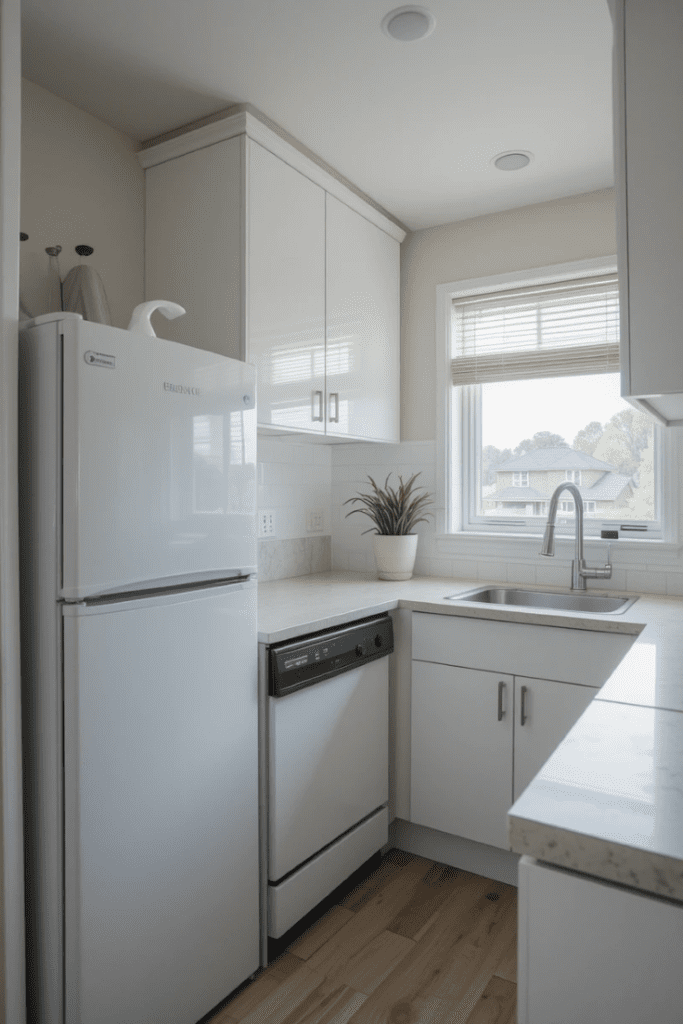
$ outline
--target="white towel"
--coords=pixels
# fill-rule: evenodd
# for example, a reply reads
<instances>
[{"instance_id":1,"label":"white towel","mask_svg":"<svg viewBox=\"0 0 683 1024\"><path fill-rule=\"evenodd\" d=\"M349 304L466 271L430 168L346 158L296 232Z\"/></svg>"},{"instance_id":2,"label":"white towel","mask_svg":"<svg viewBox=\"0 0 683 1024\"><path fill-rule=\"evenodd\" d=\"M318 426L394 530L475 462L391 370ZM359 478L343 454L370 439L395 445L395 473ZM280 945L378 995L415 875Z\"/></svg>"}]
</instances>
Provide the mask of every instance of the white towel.
<instances>
[{"instance_id":1,"label":"white towel","mask_svg":"<svg viewBox=\"0 0 683 1024\"><path fill-rule=\"evenodd\" d=\"M89 265L81 264L72 268L65 276L62 287L63 293L63 310L81 314L85 320L107 325L111 325L111 320L108 303L103 283L97 272Z\"/></svg>"}]
</instances>

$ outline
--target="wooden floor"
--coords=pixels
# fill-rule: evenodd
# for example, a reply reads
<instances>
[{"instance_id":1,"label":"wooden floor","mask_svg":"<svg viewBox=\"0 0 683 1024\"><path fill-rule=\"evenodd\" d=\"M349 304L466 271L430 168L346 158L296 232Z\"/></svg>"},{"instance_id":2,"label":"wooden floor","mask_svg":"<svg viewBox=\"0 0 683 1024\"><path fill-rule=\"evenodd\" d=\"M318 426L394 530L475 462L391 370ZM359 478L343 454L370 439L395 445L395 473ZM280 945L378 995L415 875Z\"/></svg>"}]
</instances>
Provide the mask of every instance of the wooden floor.
<instances>
[{"instance_id":1,"label":"wooden floor","mask_svg":"<svg viewBox=\"0 0 683 1024\"><path fill-rule=\"evenodd\" d=\"M212 1024L393 1024L516 1024L516 888L393 849L386 855L377 871L295 942L255 980L211 1019Z\"/></svg>"}]
</instances>

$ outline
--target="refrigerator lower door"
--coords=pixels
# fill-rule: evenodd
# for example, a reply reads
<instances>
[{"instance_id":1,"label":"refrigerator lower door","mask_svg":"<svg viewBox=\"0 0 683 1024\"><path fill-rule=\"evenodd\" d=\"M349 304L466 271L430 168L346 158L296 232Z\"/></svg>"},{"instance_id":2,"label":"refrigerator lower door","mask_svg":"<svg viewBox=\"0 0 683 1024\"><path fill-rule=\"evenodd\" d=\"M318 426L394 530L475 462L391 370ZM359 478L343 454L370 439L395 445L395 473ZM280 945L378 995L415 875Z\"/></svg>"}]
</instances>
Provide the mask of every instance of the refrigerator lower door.
<instances>
[{"instance_id":1,"label":"refrigerator lower door","mask_svg":"<svg viewBox=\"0 0 683 1024\"><path fill-rule=\"evenodd\" d=\"M159 597L95 606L67 606L64 611L65 922L65 1024L193 1024L259 967L256 586L250 582Z\"/></svg>"},{"instance_id":2,"label":"refrigerator lower door","mask_svg":"<svg viewBox=\"0 0 683 1024\"><path fill-rule=\"evenodd\" d=\"M61 597L75 601L95 595L147 588L185 577L194 580L253 574L256 570L256 424L254 367L204 350L83 321L63 322L63 415L62 508L63 536Z\"/></svg>"}]
</instances>

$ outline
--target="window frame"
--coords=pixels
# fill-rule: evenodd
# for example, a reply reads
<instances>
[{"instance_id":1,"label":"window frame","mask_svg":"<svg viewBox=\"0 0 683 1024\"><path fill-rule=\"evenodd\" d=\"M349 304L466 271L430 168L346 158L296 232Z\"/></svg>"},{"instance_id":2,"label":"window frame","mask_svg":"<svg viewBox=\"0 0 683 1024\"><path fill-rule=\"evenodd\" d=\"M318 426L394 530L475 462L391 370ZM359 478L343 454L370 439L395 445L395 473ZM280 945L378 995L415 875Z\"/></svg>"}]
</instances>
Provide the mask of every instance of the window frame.
<instances>
[{"instance_id":1,"label":"window frame","mask_svg":"<svg viewBox=\"0 0 683 1024\"><path fill-rule=\"evenodd\" d=\"M514 543L516 553L537 551L537 542L543 531L543 520L539 521L539 530L530 530L528 524L511 529L512 524L494 523L484 528L463 521L464 491L462 473L451 473L454 452L462 451L467 444L467 458L472 460L476 446L475 432L462 422L472 420L465 388L454 388L451 382L451 311L454 298L519 287L539 285L617 272L616 256L608 256L445 284L436 286L437 313L436 330L436 458L437 494L436 537L439 552L475 557L485 552L487 557L507 554ZM635 537L620 530L619 548L642 553L642 559L651 559L654 545L663 554L678 548L678 446L676 432L663 428L654 420L659 430L659 451L660 465L658 498L662 527L661 534ZM573 542L573 529L566 535L558 534L557 539L560 549ZM605 541L588 533L586 537L587 546L604 547ZM616 529L615 523L606 521L603 528ZM630 561L639 562L638 556L630 555Z\"/></svg>"}]
</instances>

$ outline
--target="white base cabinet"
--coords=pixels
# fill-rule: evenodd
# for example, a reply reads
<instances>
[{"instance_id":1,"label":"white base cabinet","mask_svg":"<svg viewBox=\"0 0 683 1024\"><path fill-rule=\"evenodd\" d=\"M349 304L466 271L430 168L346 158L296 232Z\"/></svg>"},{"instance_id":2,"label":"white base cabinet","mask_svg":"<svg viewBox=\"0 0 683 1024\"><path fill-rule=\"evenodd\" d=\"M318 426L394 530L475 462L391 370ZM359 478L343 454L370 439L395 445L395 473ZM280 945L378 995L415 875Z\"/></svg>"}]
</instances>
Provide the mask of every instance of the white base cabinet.
<instances>
[{"instance_id":1,"label":"white base cabinet","mask_svg":"<svg viewBox=\"0 0 683 1024\"><path fill-rule=\"evenodd\" d=\"M629 636L414 612L412 630L411 731L410 754L410 822L508 850L507 811L559 745L634 641ZM540 678L541 671L549 672L552 667L560 667L568 679Z\"/></svg>"},{"instance_id":2,"label":"white base cabinet","mask_svg":"<svg viewBox=\"0 0 683 1024\"><path fill-rule=\"evenodd\" d=\"M518 916L518 1024L644 1024L679 1024L683 1018L683 973L681 969L681 950L683 946L683 905L522 857L519 865Z\"/></svg>"},{"instance_id":3,"label":"white base cabinet","mask_svg":"<svg viewBox=\"0 0 683 1024\"><path fill-rule=\"evenodd\" d=\"M512 719L513 681L512 676L415 661L412 678L412 743L411 822L498 847L508 848L506 814L510 805L513 726Z\"/></svg>"},{"instance_id":4,"label":"white base cabinet","mask_svg":"<svg viewBox=\"0 0 683 1024\"><path fill-rule=\"evenodd\" d=\"M515 802L536 775L577 721L598 692L597 688L556 681L515 676L515 709L513 787L511 802Z\"/></svg>"},{"instance_id":5,"label":"white base cabinet","mask_svg":"<svg viewBox=\"0 0 683 1024\"><path fill-rule=\"evenodd\" d=\"M399 441L399 363L400 359L399 290L400 242L406 233L254 117L243 113L142 151L138 156L146 169L146 297L171 299L186 307L187 315L172 321L160 320L154 325L161 336L256 364L258 426L278 433L302 433L329 440Z\"/></svg>"}]
</instances>

